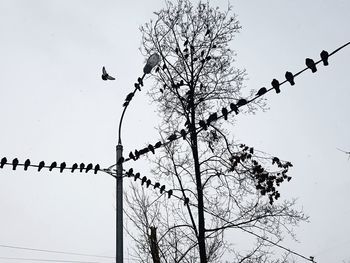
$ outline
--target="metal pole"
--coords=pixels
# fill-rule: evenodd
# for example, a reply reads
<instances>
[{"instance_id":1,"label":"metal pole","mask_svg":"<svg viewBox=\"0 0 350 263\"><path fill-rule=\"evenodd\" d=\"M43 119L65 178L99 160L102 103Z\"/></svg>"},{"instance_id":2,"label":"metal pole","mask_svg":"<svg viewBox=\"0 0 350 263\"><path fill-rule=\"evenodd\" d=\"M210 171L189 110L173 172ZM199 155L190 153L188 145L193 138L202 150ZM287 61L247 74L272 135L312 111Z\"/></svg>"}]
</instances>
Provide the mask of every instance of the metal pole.
<instances>
[{"instance_id":1,"label":"metal pole","mask_svg":"<svg viewBox=\"0 0 350 263\"><path fill-rule=\"evenodd\" d=\"M122 156L123 147L120 141L116 147L117 174L116 172L116 263L123 263L123 180L122 182L123 176L123 167L122 162L119 163L118 161Z\"/></svg>"}]
</instances>

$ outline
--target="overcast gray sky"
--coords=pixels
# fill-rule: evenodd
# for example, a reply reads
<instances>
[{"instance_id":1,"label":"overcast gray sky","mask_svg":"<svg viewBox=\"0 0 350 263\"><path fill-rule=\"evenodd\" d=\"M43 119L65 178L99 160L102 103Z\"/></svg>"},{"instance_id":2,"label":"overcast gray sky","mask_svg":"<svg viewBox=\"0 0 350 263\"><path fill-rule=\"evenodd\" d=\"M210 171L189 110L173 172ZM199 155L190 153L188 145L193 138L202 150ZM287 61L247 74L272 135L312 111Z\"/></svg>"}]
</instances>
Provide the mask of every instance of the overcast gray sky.
<instances>
[{"instance_id":1,"label":"overcast gray sky","mask_svg":"<svg viewBox=\"0 0 350 263\"><path fill-rule=\"evenodd\" d=\"M38 0L0 0L0 158L6 157L10 160L16 157L22 162L29 157L34 164L43 161L99 163L105 168L115 162L115 147L117 140L117 126L125 96L133 89L133 84L140 75L145 61L139 51L141 36L138 28L154 16L153 12L163 7L163 0L136 1ZM350 209L347 202L350 198L350 159L337 148L350 151L350 135L349 113L350 89L349 72L350 46L330 58L330 66L320 68L314 75L309 70L297 78L295 86L284 85L280 95L269 93L265 96L270 110L251 116L239 116L234 132L235 138L249 145L292 162L294 166L291 171L292 181L281 189L283 197L298 197L298 204L310 217L310 223L304 224L296 231L299 243L285 242L286 246L306 256L314 255L318 262L350 262ZM0 262L21 262L1 258L8 257L76 260L113 263L113 259L53 254L6 248L1 246L17 246L111 256L115 256L115 180L107 175L91 175L51 172L23 171L22 166L15 171L8 166L0 172ZM331 51L350 40L350 2L343 0L306 1L300 0L288 1L284 0L246 1L230 0L243 28L230 46L238 52L236 67L247 68L248 78L245 83L247 89L269 86L272 78L283 79L286 70L296 72L303 68L306 56L317 60L322 49ZM143 90L134 100L125 118L123 140L125 153L157 139L157 116ZM102 65L116 78L114 82L103 82L100 77ZM125 244L125 261L129 263L130 245ZM215 0L211 4L226 7L227 1ZM138 161L139 169L147 170L147 161ZM153 82L147 79L144 90Z\"/></svg>"}]
</instances>

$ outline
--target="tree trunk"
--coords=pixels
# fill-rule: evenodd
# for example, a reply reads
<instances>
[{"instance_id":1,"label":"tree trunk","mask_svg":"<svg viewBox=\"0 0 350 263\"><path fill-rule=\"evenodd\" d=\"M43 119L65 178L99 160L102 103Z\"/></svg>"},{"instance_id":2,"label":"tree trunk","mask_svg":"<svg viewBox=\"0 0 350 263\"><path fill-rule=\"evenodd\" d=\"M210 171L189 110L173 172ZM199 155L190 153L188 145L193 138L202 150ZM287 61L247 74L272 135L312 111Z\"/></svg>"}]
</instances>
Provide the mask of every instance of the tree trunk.
<instances>
[{"instance_id":1,"label":"tree trunk","mask_svg":"<svg viewBox=\"0 0 350 263\"><path fill-rule=\"evenodd\" d=\"M157 240L156 227L150 227L150 230L151 232L149 236L149 240L151 252L152 258L154 263L160 263L160 260L158 247Z\"/></svg>"}]
</instances>

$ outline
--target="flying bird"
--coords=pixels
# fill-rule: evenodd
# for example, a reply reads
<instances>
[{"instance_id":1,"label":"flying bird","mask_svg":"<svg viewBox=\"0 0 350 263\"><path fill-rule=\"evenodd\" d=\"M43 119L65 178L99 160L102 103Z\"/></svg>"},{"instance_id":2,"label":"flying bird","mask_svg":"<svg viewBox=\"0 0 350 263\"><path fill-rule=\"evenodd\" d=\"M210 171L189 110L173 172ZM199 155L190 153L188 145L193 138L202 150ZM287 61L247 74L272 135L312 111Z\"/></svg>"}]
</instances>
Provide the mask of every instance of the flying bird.
<instances>
[{"instance_id":1,"label":"flying bird","mask_svg":"<svg viewBox=\"0 0 350 263\"><path fill-rule=\"evenodd\" d=\"M266 87L261 87L263 88L260 88L256 94L256 96L260 96L264 95L267 91Z\"/></svg>"},{"instance_id":2,"label":"flying bird","mask_svg":"<svg viewBox=\"0 0 350 263\"><path fill-rule=\"evenodd\" d=\"M102 72L102 76L101 76L103 80L106 80L104 81L109 80L115 80L115 78L109 75L106 71L105 67L103 65Z\"/></svg>"},{"instance_id":3,"label":"flying bird","mask_svg":"<svg viewBox=\"0 0 350 263\"><path fill-rule=\"evenodd\" d=\"M288 71L285 73L285 77L286 79L292 86L295 85L294 79L294 75L290 72Z\"/></svg>"},{"instance_id":4,"label":"flying bird","mask_svg":"<svg viewBox=\"0 0 350 263\"><path fill-rule=\"evenodd\" d=\"M280 84L278 80L277 79L273 79L271 83L272 86L275 90L277 94L280 93Z\"/></svg>"},{"instance_id":5,"label":"flying bird","mask_svg":"<svg viewBox=\"0 0 350 263\"><path fill-rule=\"evenodd\" d=\"M324 65L324 66L328 66L330 64L328 63L329 53L327 51L323 50L320 54L320 56Z\"/></svg>"},{"instance_id":6,"label":"flying bird","mask_svg":"<svg viewBox=\"0 0 350 263\"><path fill-rule=\"evenodd\" d=\"M13 170L16 170L16 168L19 162L17 158L15 158L15 160L14 158L12 162L13 168Z\"/></svg>"},{"instance_id":7,"label":"flying bird","mask_svg":"<svg viewBox=\"0 0 350 263\"><path fill-rule=\"evenodd\" d=\"M0 168L3 168L4 166L7 162L7 159L8 158L4 157L1 159Z\"/></svg>"},{"instance_id":8,"label":"flying bird","mask_svg":"<svg viewBox=\"0 0 350 263\"><path fill-rule=\"evenodd\" d=\"M312 73L315 73L317 70L315 62L311 59L310 58L306 58L305 63L307 67L311 69Z\"/></svg>"}]
</instances>

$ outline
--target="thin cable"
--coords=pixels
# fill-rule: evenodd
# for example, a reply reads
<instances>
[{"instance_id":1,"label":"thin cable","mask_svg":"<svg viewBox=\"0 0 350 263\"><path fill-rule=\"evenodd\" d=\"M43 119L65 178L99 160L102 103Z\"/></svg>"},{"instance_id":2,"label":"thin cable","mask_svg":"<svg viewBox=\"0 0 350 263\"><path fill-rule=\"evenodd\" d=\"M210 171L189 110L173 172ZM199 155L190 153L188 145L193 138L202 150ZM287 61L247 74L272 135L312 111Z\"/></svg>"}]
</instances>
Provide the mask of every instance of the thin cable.
<instances>
[{"instance_id":1,"label":"thin cable","mask_svg":"<svg viewBox=\"0 0 350 263\"><path fill-rule=\"evenodd\" d=\"M114 259L114 257L109 256L97 255L80 253L72 252L60 251L54 250L50 250L34 248L25 247L17 246L6 245L0 244L0 247L16 249L26 250L43 252L60 254L73 255L81 256L85 256L101 258L107 258Z\"/></svg>"},{"instance_id":2,"label":"thin cable","mask_svg":"<svg viewBox=\"0 0 350 263\"><path fill-rule=\"evenodd\" d=\"M62 260L56 259L58 260L52 259L42 259L28 258L24 258L6 257L0 257L0 259L13 260L29 261L44 262L56 262L77 263L100 263L96 261L84 261L66 260Z\"/></svg>"}]
</instances>

